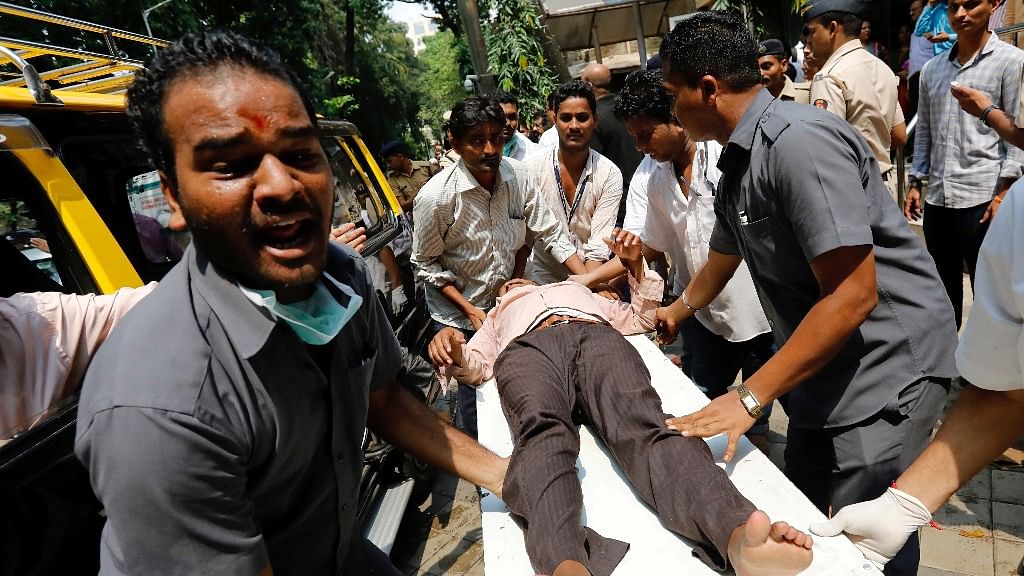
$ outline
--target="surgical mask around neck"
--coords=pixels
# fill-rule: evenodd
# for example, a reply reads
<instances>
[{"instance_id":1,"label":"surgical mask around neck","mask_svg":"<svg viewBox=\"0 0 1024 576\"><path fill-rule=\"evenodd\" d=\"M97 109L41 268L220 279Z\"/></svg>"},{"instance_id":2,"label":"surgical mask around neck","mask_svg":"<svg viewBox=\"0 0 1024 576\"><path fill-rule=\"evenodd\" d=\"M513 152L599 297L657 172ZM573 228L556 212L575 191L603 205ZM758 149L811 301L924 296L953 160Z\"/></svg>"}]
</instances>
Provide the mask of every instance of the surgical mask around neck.
<instances>
[{"instance_id":1,"label":"surgical mask around neck","mask_svg":"<svg viewBox=\"0 0 1024 576\"><path fill-rule=\"evenodd\" d=\"M348 296L348 303L345 307L334 297L321 280L316 283L316 288L312 296L304 300L288 304L279 302L272 290L255 290L240 286L243 293L256 304L269 310L273 315L286 323L303 342L312 345L324 345L331 341L352 318L362 303L362 297L345 284L338 282L325 273L325 278Z\"/></svg>"}]
</instances>

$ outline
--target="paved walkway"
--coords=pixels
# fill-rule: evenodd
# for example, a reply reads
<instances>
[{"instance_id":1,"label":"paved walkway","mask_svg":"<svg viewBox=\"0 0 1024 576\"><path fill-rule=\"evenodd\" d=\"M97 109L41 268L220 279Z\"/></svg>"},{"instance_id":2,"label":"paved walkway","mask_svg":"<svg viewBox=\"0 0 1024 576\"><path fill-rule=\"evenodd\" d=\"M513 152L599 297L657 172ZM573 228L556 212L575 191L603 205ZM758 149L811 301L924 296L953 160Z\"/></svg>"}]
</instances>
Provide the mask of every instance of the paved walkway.
<instances>
[{"instance_id":1,"label":"paved walkway","mask_svg":"<svg viewBox=\"0 0 1024 576\"><path fill-rule=\"evenodd\" d=\"M943 530L928 527L921 530L922 558L919 576L999 576L1024 575L1024 466L989 466L960 490L934 517ZM439 475L428 494L421 494L422 503L407 510L392 557L405 574L414 575L484 576L479 503L475 490L469 485L446 475ZM782 468L788 421L781 407L776 406L771 417L769 438L771 442L770 460ZM965 318L970 310L970 289L965 276ZM980 427L999 423L979 423ZM1024 439L1018 447L1024 449Z\"/></svg>"}]
</instances>

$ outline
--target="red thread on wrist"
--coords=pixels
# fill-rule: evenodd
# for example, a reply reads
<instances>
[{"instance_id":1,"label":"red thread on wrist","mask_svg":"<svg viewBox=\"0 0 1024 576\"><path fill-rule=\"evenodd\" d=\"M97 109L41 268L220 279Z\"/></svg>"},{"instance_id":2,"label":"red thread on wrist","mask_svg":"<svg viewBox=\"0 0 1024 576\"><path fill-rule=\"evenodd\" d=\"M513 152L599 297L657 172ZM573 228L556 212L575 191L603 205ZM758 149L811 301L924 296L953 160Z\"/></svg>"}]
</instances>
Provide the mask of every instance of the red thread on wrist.
<instances>
[{"instance_id":1,"label":"red thread on wrist","mask_svg":"<svg viewBox=\"0 0 1024 576\"><path fill-rule=\"evenodd\" d=\"M944 530L935 520L931 520L929 523L930 526L938 530ZM892 488L897 489L899 488L894 480L891 485Z\"/></svg>"}]
</instances>

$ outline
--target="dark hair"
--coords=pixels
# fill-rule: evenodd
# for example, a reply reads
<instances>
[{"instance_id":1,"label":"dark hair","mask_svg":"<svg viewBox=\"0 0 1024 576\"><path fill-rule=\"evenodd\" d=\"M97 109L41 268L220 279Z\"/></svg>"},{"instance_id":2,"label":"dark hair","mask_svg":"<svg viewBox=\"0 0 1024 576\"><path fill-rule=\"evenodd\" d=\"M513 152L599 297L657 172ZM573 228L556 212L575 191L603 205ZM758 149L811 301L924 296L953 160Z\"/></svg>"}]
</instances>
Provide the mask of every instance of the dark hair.
<instances>
[{"instance_id":1,"label":"dark hair","mask_svg":"<svg viewBox=\"0 0 1024 576\"><path fill-rule=\"evenodd\" d=\"M494 89L489 95L500 104L508 104L510 103L515 105L517 109L520 107L518 99L512 94L500 89Z\"/></svg>"},{"instance_id":2,"label":"dark hair","mask_svg":"<svg viewBox=\"0 0 1024 576\"><path fill-rule=\"evenodd\" d=\"M706 75L711 75L734 91L742 91L760 85L761 78L758 66L757 46L742 20L733 14L721 11L699 12L677 24L673 30L665 37L659 51L667 76L682 81L687 87L696 87L700 79Z\"/></svg>"},{"instance_id":3,"label":"dark hair","mask_svg":"<svg viewBox=\"0 0 1024 576\"><path fill-rule=\"evenodd\" d=\"M552 93L551 100L551 107L556 113L561 104L566 100L570 98L584 98L588 103L592 114L596 114L596 98L591 84L582 80L574 79L561 85Z\"/></svg>"},{"instance_id":4,"label":"dark hair","mask_svg":"<svg viewBox=\"0 0 1024 576\"><path fill-rule=\"evenodd\" d=\"M224 67L234 67L253 70L288 84L297 92L313 124L317 125L315 109L298 80L274 51L254 41L232 32L215 30L187 34L160 51L145 69L136 72L134 80L127 92L127 113L141 145L157 169L165 173L174 185L175 179L173 147L166 133L163 111L169 89L176 79L192 77Z\"/></svg>"},{"instance_id":5,"label":"dark hair","mask_svg":"<svg viewBox=\"0 0 1024 576\"><path fill-rule=\"evenodd\" d=\"M495 123L505 126L505 117L498 101L490 96L472 96L464 99L453 108L449 121L449 129L453 138L461 138L471 129L481 124L488 123Z\"/></svg>"},{"instance_id":6,"label":"dark hair","mask_svg":"<svg viewBox=\"0 0 1024 576\"><path fill-rule=\"evenodd\" d=\"M847 36L854 37L859 36L864 19L854 13L835 11L830 11L821 15L814 19L824 26L833 21L837 22Z\"/></svg>"},{"instance_id":7,"label":"dark hair","mask_svg":"<svg viewBox=\"0 0 1024 576\"><path fill-rule=\"evenodd\" d=\"M663 123L670 123L672 118L672 99L662 85L663 75L661 69L649 69L631 73L627 78L615 101L613 112L616 117L624 122L639 117L646 116Z\"/></svg>"}]
</instances>

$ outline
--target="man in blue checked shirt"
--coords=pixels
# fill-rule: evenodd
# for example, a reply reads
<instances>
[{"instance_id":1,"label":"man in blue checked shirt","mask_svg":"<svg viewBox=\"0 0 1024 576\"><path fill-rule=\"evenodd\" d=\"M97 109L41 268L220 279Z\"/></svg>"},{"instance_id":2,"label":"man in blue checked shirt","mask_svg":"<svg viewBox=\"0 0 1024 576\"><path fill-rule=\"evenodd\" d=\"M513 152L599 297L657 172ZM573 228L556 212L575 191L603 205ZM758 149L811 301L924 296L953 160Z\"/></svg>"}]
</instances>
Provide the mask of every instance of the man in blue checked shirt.
<instances>
[{"instance_id":1,"label":"man in blue checked shirt","mask_svg":"<svg viewBox=\"0 0 1024 576\"><path fill-rule=\"evenodd\" d=\"M942 281L953 305L957 328L962 323L962 271L965 260L973 284L978 252L992 217L1010 186L1021 174L1022 151L1003 142L989 123L989 115L996 109L1016 111L1024 52L999 40L988 28L991 15L1000 4L1000 0L951 0L948 4L949 20L958 37L952 49L930 60L921 72L918 120L910 189L904 204L906 218L913 220L924 214L924 233L928 250L934 259ZM990 95L993 108L977 117L962 111L951 90L961 86L979 90ZM929 181L922 211L922 181L926 176Z\"/></svg>"}]
</instances>

